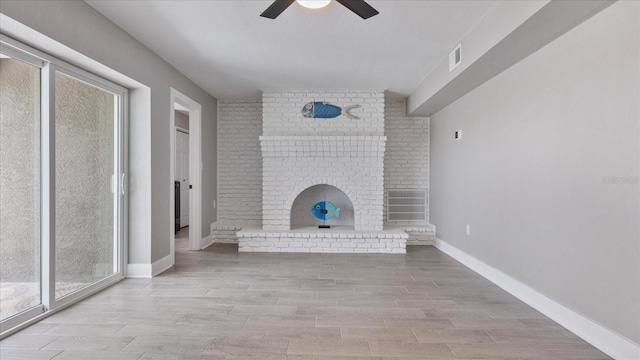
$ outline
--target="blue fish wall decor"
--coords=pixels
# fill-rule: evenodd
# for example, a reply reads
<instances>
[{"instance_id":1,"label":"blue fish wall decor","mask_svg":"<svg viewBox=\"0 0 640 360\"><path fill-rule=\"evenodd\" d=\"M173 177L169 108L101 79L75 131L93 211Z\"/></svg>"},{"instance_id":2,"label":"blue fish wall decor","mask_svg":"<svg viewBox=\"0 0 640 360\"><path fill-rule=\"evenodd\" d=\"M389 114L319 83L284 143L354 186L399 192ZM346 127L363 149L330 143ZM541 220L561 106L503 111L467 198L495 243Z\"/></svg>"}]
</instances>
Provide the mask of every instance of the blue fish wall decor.
<instances>
[{"instance_id":1,"label":"blue fish wall decor","mask_svg":"<svg viewBox=\"0 0 640 360\"><path fill-rule=\"evenodd\" d=\"M356 108L360 108L360 105L353 105L342 108L338 106L323 102L309 102L303 107L302 112L303 117L308 118L324 119L335 118L341 115L344 115L351 119L358 120L360 118L351 114L350 111Z\"/></svg>"},{"instance_id":2,"label":"blue fish wall decor","mask_svg":"<svg viewBox=\"0 0 640 360\"><path fill-rule=\"evenodd\" d=\"M315 204L311 207L311 211L313 215L317 218L321 220L327 220L334 217L339 218L341 208L336 208L334 204L330 202L326 201L322 201Z\"/></svg>"}]
</instances>

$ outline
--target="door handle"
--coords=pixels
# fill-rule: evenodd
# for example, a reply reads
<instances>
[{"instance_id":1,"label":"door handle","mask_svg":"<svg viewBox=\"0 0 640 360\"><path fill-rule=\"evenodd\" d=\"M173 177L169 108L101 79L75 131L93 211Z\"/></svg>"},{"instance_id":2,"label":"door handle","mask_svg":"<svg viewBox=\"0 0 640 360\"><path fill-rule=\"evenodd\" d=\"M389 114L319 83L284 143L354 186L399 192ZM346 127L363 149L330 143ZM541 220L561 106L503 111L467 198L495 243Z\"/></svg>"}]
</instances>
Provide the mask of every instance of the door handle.
<instances>
[{"instance_id":1,"label":"door handle","mask_svg":"<svg viewBox=\"0 0 640 360\"><path fill-rule=\"evenodd\" d=\"M121 176L120 188L122 196L126 195L126 188L125 183L126 177L125 173L122 173Z\"/></svg>"}]
</instances>

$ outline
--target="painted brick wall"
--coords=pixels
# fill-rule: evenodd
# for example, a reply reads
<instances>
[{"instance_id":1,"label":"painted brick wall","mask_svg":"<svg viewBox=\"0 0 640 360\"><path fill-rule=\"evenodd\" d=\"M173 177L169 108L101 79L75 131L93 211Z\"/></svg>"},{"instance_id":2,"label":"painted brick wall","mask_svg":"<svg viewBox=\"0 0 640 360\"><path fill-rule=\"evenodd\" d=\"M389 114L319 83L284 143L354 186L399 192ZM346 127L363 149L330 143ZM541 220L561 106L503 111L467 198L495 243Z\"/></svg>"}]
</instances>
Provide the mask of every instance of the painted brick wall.
<instances>
[{"instance_id":1,"label":"painted brick wall","mask_svg":"<svg viewBox=\"0 0 640 360\"><path fill-rule=\"evenodd\" d=\"M384 137L372 137L372 145L366 156L356 147L349 151L345 151L341 156L332 156L321 151L315 156L303 151L289 153L288 157L279 157L267 149L264 142L293 141L291 140L263 140L264 169L263 176L263 225L265 229L288 230L290 225L290 212L293 202L300 193L312 185L327 184L336 187L344 192L352 201L355 212L355 230L383 230L383 171ZM341 136L333 137L326 136L326 142L350 142ZM294 150L297 145L291 145Z\"/></svg>"},{"instance_id":2,"label":"painted brick wall","mask_svg":"<svg viewBox=\"0 0 640 360\"><path fill-rule=\"evenodd\" d=\"M372 90L292 90L290 91L263 91L263 135L352 135L357 134L384 135L384 91ZM345 116L341 116L331 119L315 119L303 118L301 112L305 104L314 101L323 101L342 107L358 104L363 107L350 111L354 115L360 117L360 120L352 120Z\"/></svg>"},{"instance_id":3,"label":"painted brick wall","mask_svg":"<svg viewBox=\"0 0 640 360\"><path fill-rule=\"evenodd\" d=\"M429 133L430 121L429 117L405 117L406 104L404 99L387 99L385 105L385 126L384 130L387 140L384 162L384 187L385 191L384 212L384 219L386 223L387 207L387 191L397 189L429 189L429 145L430 137ZM408 223L393 221L384 225L403 224ZM427 220L428 224L428 205L427 208ZM410 222L411 225L417 222Z\"/></svg>"},{"instance_id":4,"label":"painted brick wall","mask_svg":"<svg viewBox=\"0 0 640 360\"><path fill-rule=\"evenodd\" d=\"M258 101L219 101L218 134L218 182L219 186L218 213L218 222L227 224L254 225L262 224L262 157L260 147L259 137L262 133L262 103Z\"/></svg>"},{"instance_id":5,"label":"painted brick wall","mask_svg":"<svg viewBox=\"0 0 640 360\"><path fill-rule=\"evenodd\" d=\"M367 91L345 91L341 92L296 90L288 92L264 92L264 99L271 103L265 113L265 130L262 125L262 101L221 101L219 107L219 185L218 218L220 223L239 225L262 225L262 157L259 138L263 133L275 135L275 131L283 131L287 135L350 135L354 136L370 134L379 136L384 134L387 138L384 154L384 207L381 215L386 222L386 190L391 189L414 188L429 188L429 118L405 117L405 100L385 99L382 93ZM351 120L343 116L333 119L303 119L300 111L308 101L326 101L340 106L361 104L364 108L354 110L353 114L360 116L362 120ZM320 151L327 157L334 157L339 153L359 147L363 152L371 152L371 144L367 149L364 138L361 143L353 143L352 138L348 137L338 141L334 138L328 141L336 141L335 146L330 143ZM279 142L270 142L273 151L280 152L269 161L276 161L291 150L291 138L281 137ZM293 141L300 141L302 152L318 152L318 144L296 136ZM292 117L285 119L276 117L287 113ZM345 101L341 94L354 96ZM331 166L337 162L327 161L327 167ZM403 224L395 222L386 225ZM363 156L362 152L353 155ZM295 186L288 189L291 193Z\"/></svg>"},{"instance_id":6,"label":"painted brick wall","mask_svg":"<svg viewBox=\"0 0 640 360\"><path fill-rule=\"evenodd\" d=\"M396 230L369 233L365 232L318 232L314 230L308 232L302 231L297 232L257 231L250 229L244 229L238 233L240 252L285 252L326 253L390 253L397 254L406 253L406 246L409 236L406 232Z\"/></svg>"},{"instance_id":7,"label":"painted brick wall","mask_svg":"<svg viewBox=\"0 0 640 360\"><path fill-rule=\"evenodd\" d=\"M320 184L332 185L346 193L355 207L355 230L383 230L383 163L385 147L384 126L384 92L376 90L293 90L289 91L263 91L263 134L261 138L263 161L263 228L274 230L288 230L290 225L290 210L295 197L308 187ZM325 102L342 107L359 104L361 108L352 110L352 114L361 118L354 120L342 115L332 119L318 119L304 118L301 113L304 105L313 101Z\"/></svg>"}]
</instances>

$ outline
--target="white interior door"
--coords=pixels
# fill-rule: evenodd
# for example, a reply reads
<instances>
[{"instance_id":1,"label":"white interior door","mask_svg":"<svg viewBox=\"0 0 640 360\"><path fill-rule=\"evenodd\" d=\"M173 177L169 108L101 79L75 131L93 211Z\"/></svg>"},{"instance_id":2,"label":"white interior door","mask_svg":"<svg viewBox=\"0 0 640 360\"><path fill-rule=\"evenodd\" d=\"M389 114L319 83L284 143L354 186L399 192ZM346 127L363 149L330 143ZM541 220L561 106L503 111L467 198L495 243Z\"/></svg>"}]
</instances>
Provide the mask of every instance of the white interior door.
<instances>
[{"instance_id":1,"label":"white interior door","mask_svg":"<svg viewBox=\"0 0 640 360\"><path fill-rule=\"evenodd\" d=\"M189 226L189 198L190 194L189 189L189 134L179 130L176 130L176 153L175 180L181 182L180 193L180 223L181 227Z\"/></svg>"}]
</instances>

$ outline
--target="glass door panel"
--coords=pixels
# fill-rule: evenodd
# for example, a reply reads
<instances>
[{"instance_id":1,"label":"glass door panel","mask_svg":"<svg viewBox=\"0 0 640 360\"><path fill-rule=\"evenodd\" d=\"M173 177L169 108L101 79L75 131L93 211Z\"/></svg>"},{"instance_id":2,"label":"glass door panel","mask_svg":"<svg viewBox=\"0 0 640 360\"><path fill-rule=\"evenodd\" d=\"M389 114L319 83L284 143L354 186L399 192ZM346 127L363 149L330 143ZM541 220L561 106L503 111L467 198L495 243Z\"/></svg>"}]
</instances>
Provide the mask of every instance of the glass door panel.
<instances>
[{"instance_id":1,"label":"glass door panel","mask_svg":"<svg viewBox=\"0 0 640 360\"><path fill-rule=\"evenodd\" d=\"M125 247L126 181L126 89L122 87L11 39L2 38L0 42L0 338L12 333L40 315L72 304L92 292L106 287L123 278L122 263Z\"/></svg>"},{"instance_id":2,"label":"glass door panel","mask_svg":"<svg viewBox=\"0 0 640 360\"><path fill-rule=\"evenodd\" d=\"M118 193L117 189L118 159L117 151L118 97L114 94L57 71L55 77L55 298L57 299L93 284L118 272L118 224L117 217Z\"/></svg>"},{"instance_id":3,"label":"glass door panel","mask_svg":"<svg viewBox=\"0 0 640 360\"><path fill-rule=\"evenodd\" d=\"M41 193L40 160L41 142L40 137L41 115L40 109L41 87L41 69L20 60L4 55L0 55L0 322L41 305L41 266L40 223Z\"/></svg>"}]
</instances>

